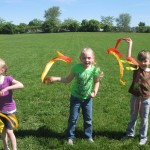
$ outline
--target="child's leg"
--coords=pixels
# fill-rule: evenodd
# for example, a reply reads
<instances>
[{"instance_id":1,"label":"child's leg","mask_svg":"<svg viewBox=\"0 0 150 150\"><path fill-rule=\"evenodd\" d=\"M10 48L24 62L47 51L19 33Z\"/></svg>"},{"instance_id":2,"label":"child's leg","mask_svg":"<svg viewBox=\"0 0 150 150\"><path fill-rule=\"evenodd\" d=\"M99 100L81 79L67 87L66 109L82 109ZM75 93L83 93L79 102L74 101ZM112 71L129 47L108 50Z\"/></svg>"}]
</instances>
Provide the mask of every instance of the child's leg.
<instances>
[{"instance_id":1,"label":"child's leg","mask_svg":"<svg viewBox=\"0 0 150 150\"><path fill-rule=\"evenodd\" d=\"M11 141L12 146L12 150L17 150L16 138L13 131L14 130L6 129L6 131Z\"/></svg>"},{"instance_id":2,"label":"child's leg","mask_svg":"<svg viewBox=\"0 0 150 150\"><path fill-rule=\"evenodd\" d=\"M84 130L85 138L90 139L92 139L92 99L88 99L90 100L84 100L84 102L82 102L82 110L84 122Z\"/></svg>"},{"instance_id":3,"label":"child's leg","mask_svg":"<svg viewBox=\"0 0 150 150\"><path fill-rule=\"evenodd\" d=\"M11 141L12 146L12 150L17 150L16 138L13 132L13 129L9 121L5 118L1 118L4 124L4 128L2 133L3 145L4 143L4 148L7 149L8 145L7 137L8 138L9 137Z\"/></svg>"},{"instance_id":4,"label":"child's leg","mask_svg":"<svg viewBox=\"0 0 150 150\"><path fill-rule=\"evenodd\" d=\"M139 101L135 96L132 96L130 102L130 120L127 127L126 132L126 136L130 137L134 137L135 133L135 129L137 117L138 115Z\"/></svg>"},{"instance_id":5,"label":"child's leg","mask_svg":"<svg viewBox=\"0 0 150 150\"><path fill-rule=\"evenodd\" d=\"M6 129L4 126L2 133L2 139L4 147L5 150L8 146L8 139Z\"/></svg>"},{"instance_id":6,"label":"child's leg","mask_svg":"<svg viewBox=\"0 0 150 150\"><path fill-rule=\"evenodd\" d=\"M140 110L141 122L139 131L140 137L140 139L146 139L147 141L147 137L148 125L148 119L149 115L150 103L150 99L143 99L142 102Z\"/></svg>"},{"instance_id":7,"label":"child's leg","mask_svg":"<svg viewBox=\"0 0 150 150\"><path fill-rule=\"evenodd\" d=\"M75 129L79 114L80 108L80 101L75 97L71 96L70 101L70 113L68 121L67 135L67 139L73 139L75 134Z\"/></svg>"}]
</instances>

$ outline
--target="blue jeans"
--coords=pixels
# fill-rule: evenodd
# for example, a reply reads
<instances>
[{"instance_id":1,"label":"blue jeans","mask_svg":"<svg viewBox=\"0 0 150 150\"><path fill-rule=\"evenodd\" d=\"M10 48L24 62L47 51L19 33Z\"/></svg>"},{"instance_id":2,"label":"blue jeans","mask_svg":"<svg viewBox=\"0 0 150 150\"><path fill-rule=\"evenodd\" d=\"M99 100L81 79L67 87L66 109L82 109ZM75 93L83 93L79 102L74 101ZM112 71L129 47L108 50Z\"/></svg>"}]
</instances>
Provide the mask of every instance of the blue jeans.
<instances>
[{"instance_id":1,"label":"blue jeans","mask_svg":"<svg viewBox=\"0 0 150 150\"><path fill-rule=\"evenodd\" d=\"M72 96L70 98L70 115L68 121L67 135L67 139L73 139L75 136L75 130L77 121L79 116L80 108L82 108L82 112L84 123L84 132L85 138L92 138L92 99L90 98L91 99L81 100L76 97Z\"/></svg>"},{"instance_id":2,"label":"blue jeans","mask_svg":"<svg viewBox=\"0 0 150 150\"><path fill-rule=\"evenodd\" d=\"M140 139L145 139L147 140L148 125L148 121L150 105L150 98L141 98L133 96L132 95L130 102L130 120L127 127L126 132L127 136L134 136L135 134L135 130L138 114L139 112L141 119L140 127L139 129L139 133Z\"/></svg>"}]
</instances>

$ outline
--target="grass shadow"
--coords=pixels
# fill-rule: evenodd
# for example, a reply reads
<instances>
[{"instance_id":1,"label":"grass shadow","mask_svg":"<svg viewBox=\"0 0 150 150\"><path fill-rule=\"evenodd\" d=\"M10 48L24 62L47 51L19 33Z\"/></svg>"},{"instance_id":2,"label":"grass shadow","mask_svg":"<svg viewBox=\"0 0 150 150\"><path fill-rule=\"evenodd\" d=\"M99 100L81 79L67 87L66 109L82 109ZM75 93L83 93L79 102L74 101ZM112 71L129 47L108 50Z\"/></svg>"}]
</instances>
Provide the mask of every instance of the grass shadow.
<instances>
[{"instance_id":1,"label":"grass shadow","mask_svg":"<svg viewBox=\"0 0 150 150\"><path fill-rule=\"evenodd\" d=\"M21 130L15 131L16 138L17 136L18 138L21 137L22 138L23 137L30 136L39 137L52 138L56 138L60 139L64 138L64 133L59 133L50 129L49 129L45 126L40 127L38 130L27 129L29 130Z\"/></svg>"},{"instance_id":2,"label":"grass shadow","mask_svg":"<svg viewBox=\"0 0 150 150\"><path fill-rule=\"evenodd\" d=\"M96 137L106 137L111 140L111 139L114 140L120 140L124 138L125 138L125 132L117 131L106 131L102 130L104 131L93 131L93 138ZM84 138L84 132L82 130L76 129L76 134L75 132L76 138L82 139L80 138Z\"/></svg>"},{"instance_id":3,"label":"grass shadow","mask_svg":"<svg viewBox=\"0 0 150 150\"><path fill-rule=\"evenodd\" d=\"M63 139L67 138L65 136L65 132L59 133L56 131L52 131L54 130L49 129L45 126L40 127L38 130L30 130L32 129L26 130L21 130L15 131L15 135L18 137L22 137L31 136L39 137L52 138ZM110 139L113 139L120 140L125 137L125 132L119 131L106 131L102 130L104 131L93 131L93 138L96 137L106 137ZM80 138L78 139L84 138L84 134L83 130L77 129L76 128L75 134L76 138Z\"/></svg>"},{"instance_id":4,"label":"grass shadow","mask_svg":"<svg viewBox=\"0 0 150 150\"><path fill-rule=\"evenodd\" d=\"M61 148L65 143L64 138L65 140L65 133L63 132L60 133L56 131L54 131L45 126L40 127L39 129L35 130L31 129L27 130L21 130L15 131L15 133L16 137L22 139L27 137L31 137L31 140L33 136L34 138L34 140L38 141L43 148L48 149L46 148L54 149ZM32 141L29 140L29 141L28 145L30 142L32 143Z\"/></svg>"},{"instance_id":5,"label":"grass shadow","mask_svg":"<svg viewBox=\"0 0 150 150\"><path fill-rule=\"evenodd\" d=\"M94 131L93 133L93 137L108 137L106 138L116 140L120 140L126 137L124 136L126 135L125 132L119 131L106 131L102 130L104 131Z\"/></svg>"}]
</instances>

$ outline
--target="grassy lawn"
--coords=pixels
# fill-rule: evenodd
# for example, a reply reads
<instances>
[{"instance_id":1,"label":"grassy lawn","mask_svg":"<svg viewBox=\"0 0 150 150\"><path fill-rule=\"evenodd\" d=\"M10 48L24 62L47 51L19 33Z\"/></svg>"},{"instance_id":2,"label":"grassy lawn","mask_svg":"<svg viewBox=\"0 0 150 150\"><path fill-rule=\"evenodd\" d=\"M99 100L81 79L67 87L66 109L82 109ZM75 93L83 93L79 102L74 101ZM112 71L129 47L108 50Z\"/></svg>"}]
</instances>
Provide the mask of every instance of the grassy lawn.
<instances>
[{"instance_id":1,"label":"grassy lawn","mask_svg":"<svg viewBox=\"0 0 150 150\"><path fill-rule=\"evenodd\" d=\"M17 103L17 112L16 114L19 120L19 128L14 131L17 139L18 150L49 150L54 149L58 150L81 149L89 150L93 149L108 150L138 150L140 149L149 150L149 143L142 147L138 145L138 132L140 120L138 120L136 131L137 134L135 138L127 140L124 135L129 119L129 105L130 95L128 92L132 77L132 72L125 70L124 81L126 81L126 85L124 87L119 81L119 67L115 57L106 53L107 48L114 47L118 38L125 37L131 37L133 41L133 46L132 55L135 59L137 54L140 50L146 49L150 50L150 42L149 44L150 34L126 33L61 33L57 34L36 34L0 35L0 57L6 60L9 67L7 73L23 83L25 87L24 89L14 91L14 97ZM76 137L74 141L74 146L67 146L65 139L65 131L67 126L67 122L69 114L69 103L70 91L72 83L68 84L64 84L58 83L46 85L41 83L41 74L48 61L57 55L57 50L73 59L72 63L68 64L61 61L56 61L47 75L60 76L64 76L68 74L72 65L78 63L80 50L85 47L91 47L95 52L97 65L101 68L105 75L101 82L101 86L97 96L94 100L93 105L93 138L95 143L91 144L86 141L83 136L83 126L82 113L80 113L80 117L77 124L76 131ZM119 46L119 50L125 55L127 51L128 44L123 41ZM0 150L2 149L2 142L0 138ZM147 136L150 137L150 131Z\"/></svg>"}]
</instances>

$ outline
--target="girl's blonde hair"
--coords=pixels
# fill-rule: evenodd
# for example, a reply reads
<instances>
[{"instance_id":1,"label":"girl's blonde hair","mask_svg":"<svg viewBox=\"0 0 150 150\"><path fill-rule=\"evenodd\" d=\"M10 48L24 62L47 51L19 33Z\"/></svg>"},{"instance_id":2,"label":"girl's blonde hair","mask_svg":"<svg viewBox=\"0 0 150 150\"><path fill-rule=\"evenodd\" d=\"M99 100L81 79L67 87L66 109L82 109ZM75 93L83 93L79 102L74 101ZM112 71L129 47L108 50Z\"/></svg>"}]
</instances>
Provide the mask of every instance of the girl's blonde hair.
<instances>
[{"instance_id":1,"label":"girl's blonde hair","mask_svg":"<svg viewBox=\"0 0 150 150\"><path fill-rule=\"evenodd\" d=\"M4 60L0 58L0 67L4 69L5 76L6 74L7 76L7 71L8 67L5 61Z\"/></svg>"},{"instance_id":2,"label":"girl's blonde hair","mask_svg":"<svg viewBox=\"0 0 150 150\"><path fill-rule=\"evenodd\" d=\"M147 59L150 60L150 52L145 50L143 50L139 52L137 57L138 61L143 61Z\"/></svg>"},{"instance_id":3,"label":"girl's blonde hair","mask_svg":"<svg viewBox=\"0 0 150 150\"><path fill-rule=\"evenodd\" d=\"M91 64L96 65L95 59L95 55L93 50L91 48L87 47L88 48L85 48L81 51L80 56L81 58L81 55L85 52L90 51L94 59L93 63Z\"/></svg>"}]
</instances>

